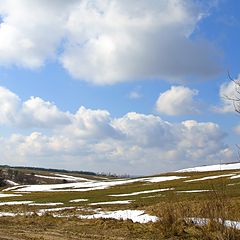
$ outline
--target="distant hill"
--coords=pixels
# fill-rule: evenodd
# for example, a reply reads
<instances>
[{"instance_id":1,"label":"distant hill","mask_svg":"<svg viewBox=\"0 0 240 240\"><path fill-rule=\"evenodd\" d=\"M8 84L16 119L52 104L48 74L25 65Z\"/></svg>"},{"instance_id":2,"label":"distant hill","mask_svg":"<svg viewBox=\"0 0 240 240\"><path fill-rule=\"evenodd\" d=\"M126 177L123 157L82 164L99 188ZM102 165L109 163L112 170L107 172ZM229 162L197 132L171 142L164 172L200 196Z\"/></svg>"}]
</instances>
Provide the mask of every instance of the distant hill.
<instances>
[{"instance_id":1,"label":"distant hill","mask_svg":"<svg viewBox=\"0 0 240 240\"><path fill-rule=\"evenodd\" d=\"M71 171L63 169L42 168L38 167L11 166L5 165L0 165L0 187L9 186L14 186L20 184L54 184L58 183L77 182L83 180L94 180L113 179L119 176L112 174L108 174L98 173L87 171Z\"/></svg>"},{"instance_id":2,"label":"distant hill","mask_svg":"<svg viewBox=\"0 0 240 240\"><path fill-rule=\"evenodd\" d=\"M204 172L213 171L230 170L235 170L240 169L240 162L236 162L232 163L227 163L211 165L208 165L197 167L182 169L175 172Z\"/></svg>"}]
</instances>

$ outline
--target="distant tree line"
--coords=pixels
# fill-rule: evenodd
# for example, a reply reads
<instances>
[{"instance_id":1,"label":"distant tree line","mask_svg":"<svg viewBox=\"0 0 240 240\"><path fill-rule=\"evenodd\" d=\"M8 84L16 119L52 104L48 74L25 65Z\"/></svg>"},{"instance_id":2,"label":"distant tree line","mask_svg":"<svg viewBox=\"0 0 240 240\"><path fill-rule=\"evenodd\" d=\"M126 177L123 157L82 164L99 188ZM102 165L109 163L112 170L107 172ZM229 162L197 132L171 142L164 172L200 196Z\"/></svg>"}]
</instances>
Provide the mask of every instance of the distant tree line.
<instances>
[{"instance_id":1,"label":"distant tree line","mask_svg":"<svg viewBox=\"0 0 240 240\"><path fill-rule=\"evenodd\" d=\"M8 180L19 183L24 184L35 184L37 183L33 173L31 174L26 174L23 172L19 171L15 169L7 168L8 167L0 169L0 186L4 186L7 185L7 180Z\"/></svg>"},{"instance_id":2,"label":"distant tree line","mask_svg":"<svg viewBox=\"0 0 240 240\"><path fill-rule=\"evenodd\" d=\"M93 172L87 171L74 171L62 169L43 168L39 167L32 167L16 166L11 166L13 167L6 165L0 165L1 168L6 168L19 169L23 169L37 171L45 171L49 172L66 173L81 174L88 175L92 175L96 176L97 174Z\"/></svg>"},{"instance_id":3,"label":"distant tree line","mask_svg":"<svg viewBox=\"0 0 240 240\"><path fill-rule=\"evenodd\" d=\"M21 170L41 171L60 173L77 174L79 174L93 176L98 176L116 178L128 178L131 176L128 174L121 174L121 175L113 173L103 173L105 172L97 173L89 171L74 171L62 169L43 168L41 167L32 167L16 166L12 166L12 167L8 165L0 165L0 168L4 169ZM20 172L19 175L21 176ZM27 174L22 174L25 175ZM29 176L28 174L27 176ZM23 179L23 176L22 177Z\"/></svg>"}]
</instances>

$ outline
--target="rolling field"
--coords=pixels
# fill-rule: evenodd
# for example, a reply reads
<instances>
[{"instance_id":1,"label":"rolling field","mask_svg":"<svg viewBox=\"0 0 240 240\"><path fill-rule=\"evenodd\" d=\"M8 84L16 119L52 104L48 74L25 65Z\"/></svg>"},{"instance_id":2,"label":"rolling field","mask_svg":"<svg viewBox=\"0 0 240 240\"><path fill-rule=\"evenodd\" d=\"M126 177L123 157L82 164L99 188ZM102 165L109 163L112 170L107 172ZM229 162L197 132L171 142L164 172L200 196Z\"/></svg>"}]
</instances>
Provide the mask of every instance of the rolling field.
<instances>
[{"instance_id":1,"label":"rolling field","mask_svg":"<svg viewBox=\"0 0 240 240\"><path fill-rule=\"evenodd\" d=\"M210 167L203 169L192 169L153 176L130 179L105 179L98 177L40 172L33 173L39 178L50 180L67 180L63 183L52 183L28 185L19 185L15 183L10 186L1 188L0 195L0 226L1 230L0 239L240 239L238 228L240 228L240 169L239 164L231 164L233 169L228 169L230 165L222 165L221 170Z\"/></svg>"}]
</instances>

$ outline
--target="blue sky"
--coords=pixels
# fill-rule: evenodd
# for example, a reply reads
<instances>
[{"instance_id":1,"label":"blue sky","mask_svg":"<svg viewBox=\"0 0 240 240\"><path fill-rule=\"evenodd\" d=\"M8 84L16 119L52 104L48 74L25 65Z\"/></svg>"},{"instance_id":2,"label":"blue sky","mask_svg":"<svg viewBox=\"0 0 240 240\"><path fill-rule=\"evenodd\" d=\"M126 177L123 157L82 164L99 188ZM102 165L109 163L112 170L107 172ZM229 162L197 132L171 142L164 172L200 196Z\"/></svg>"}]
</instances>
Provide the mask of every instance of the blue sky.
<instances>
[{"instance_id":1,"label":"blue sky","mask_svg":"<svg viewBox=\"0 0 240 240\"><path fill-rule=\"evenodd\" d=\"M79 0L65 1L22 1L20 6L17 0L4 1L0 3L1 24L0 29L0 134L1 164L36 166L135 174L148 174L205 164L234 161L238 160L235 146L238 142L240 132L239 117L235 112L231 102L224 100L221 95L234 95L234 86L228 78L228 70L234 79L238 80L240 57L239 51L240 34L239 1L174 1L117 1Z\"/></svg>"}]
</instances>

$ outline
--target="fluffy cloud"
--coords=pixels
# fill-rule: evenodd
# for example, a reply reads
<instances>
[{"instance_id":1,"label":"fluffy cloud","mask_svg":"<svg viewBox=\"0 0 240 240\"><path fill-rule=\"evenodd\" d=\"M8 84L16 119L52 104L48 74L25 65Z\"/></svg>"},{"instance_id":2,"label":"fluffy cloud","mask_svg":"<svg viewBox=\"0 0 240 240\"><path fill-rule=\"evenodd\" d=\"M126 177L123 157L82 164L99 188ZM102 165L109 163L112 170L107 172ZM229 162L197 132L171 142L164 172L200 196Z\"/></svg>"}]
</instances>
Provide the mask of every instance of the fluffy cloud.
<instances>
[{"instance_id":1,"label":"fluffy cloud","mask_svg":"<svg viewBox=\"0 0 240 240\"><path fill-rule=\"evenodd\" d=\"M123 1L111 0L88 0L54 1L41 0L32 1L24 0L20 2L16 0L1 0L0 5L0 13L2 20L0 27L0 65L15 65L30 68L40 67L49 59L60 61L65 69L75 78L97 84L108 84L137 79L163 78L168 80L177 82L185 80L193 76L201 78L208 78L217 74L220 70L216 50L210 42L191 39L191 35L199 22L207 12L197 2L186 0L141 0Z\"/></svg>"},{"instance_id":2,"label":"fluffy cloud","mask_svg":"<svg viewBox=\"0 0 240 240\"><path fill-rule=\"evenodd\" d=\"M3 87L0 87L0 124L7 123L15 122L16 118L17 109L18 109L20 101L19 97L7 89Z\"/></svg>"},{"instance_id":3,"label":"fluffy cloud","mask_svg":"<svg viewBox=\"0 0 240 240\"><path fill-rule=\"evenodd\" d=\"M9 90L3 87L0 87L0 124L18 127L31 128L51 128L60 125L66 124L70 122L71 118L71 114L67 112L65 113L60 111L53 103L47 102L38 97L31 97L28 101L22 102L20 98L15 94Z\"/></svg>"},{"instance_id":4,"label":"fluffy cloud","mask_svg":"<svg viewBox=\"0 0 240 240\"><path fill-rule=\"evenodd\" d=\"M20 2L16 0L3 0L0 4L1 23L0 28L0 65L6 65L13 64L21 67L34 68L42 66L46 59L56 58L56 52L61 42L64 35L64 27L69 11L68 11L72 6L72 1L58 1L54 0L52 1L42 0L30 1L24 0Z\"/></svg>"},{"instance_id":5,"label":"fluffy cloud","mask_svg":"<svg viewBox=\"0 0 240 240\"><path fill-rule=\"evenodd\" d=\"M186 87L180 86L172 86L171 89L164 92L160 94L157 100L156 105L156 110L160 113L166 114L169 115L179 115L190 114L199 113L199 104L198 102L194 100L194 96L198 95L198 91L197 90L193 90Z\"/></svg>"},{"instance_id":6,"label":"fluffy cloud","mask_svg":"<svg viewBox=\"0 0 240 240\"><path fill-rule=\"evenodd\" d=\"M239 102L239 98L240 82L240 76L233 81L231 81L223 83L220 87L219 94L221 103L220 106L217 106L213 107L213 111L220 113L224 113L235 112L235 109L240 109ZM237 100L238 100L238 101L234 101Z\"/></svg>"},{"instance_id":7,"label":"fluffy cloud","mask_svg":"<svg viewBox=\"0 0 240 240\"><path fill-rule=\"evenodd\" d=\"M93 110L82 107L75 113L62 112L52 103L47 102L37 97L33 97L23 103L15 94L4 88L0 88L1 92L1 106L11 102L7 107L0 107L0 128L4 124L10 124L14 127L22 128L31 127L28 131L16 134L12 127L10 135L0 137L0 155L3 163L14 165L28 165L52 167L109 172L137 174L147 174L204 164L218 163L221 159L224 163L232 159L232 150L224 143L225 135L218 125L211 122L199 122L191 120L178 123L173 123L165 121L158 116L142 114L131 112L121 117L113 118L107 110Z\"/></svg>"},{"instance_id":8,"label":"fluffy cloud","mask_svg":"<svg viewBox=\"0 0 240 240\"><path fill-rule=\"evenodd\" d=\"M111 137L112 138L117 137L118 133L117 132L114 128L111 123L110 113L105 110L95 110L87 109L83 106L79 108L79 109L73 116L71 123L71 124L65 126L62 131L64 132L64 134L87 140L94 140L94 141L98 140L102 140L105 138Z\"/></svg>"}]
</instances>

